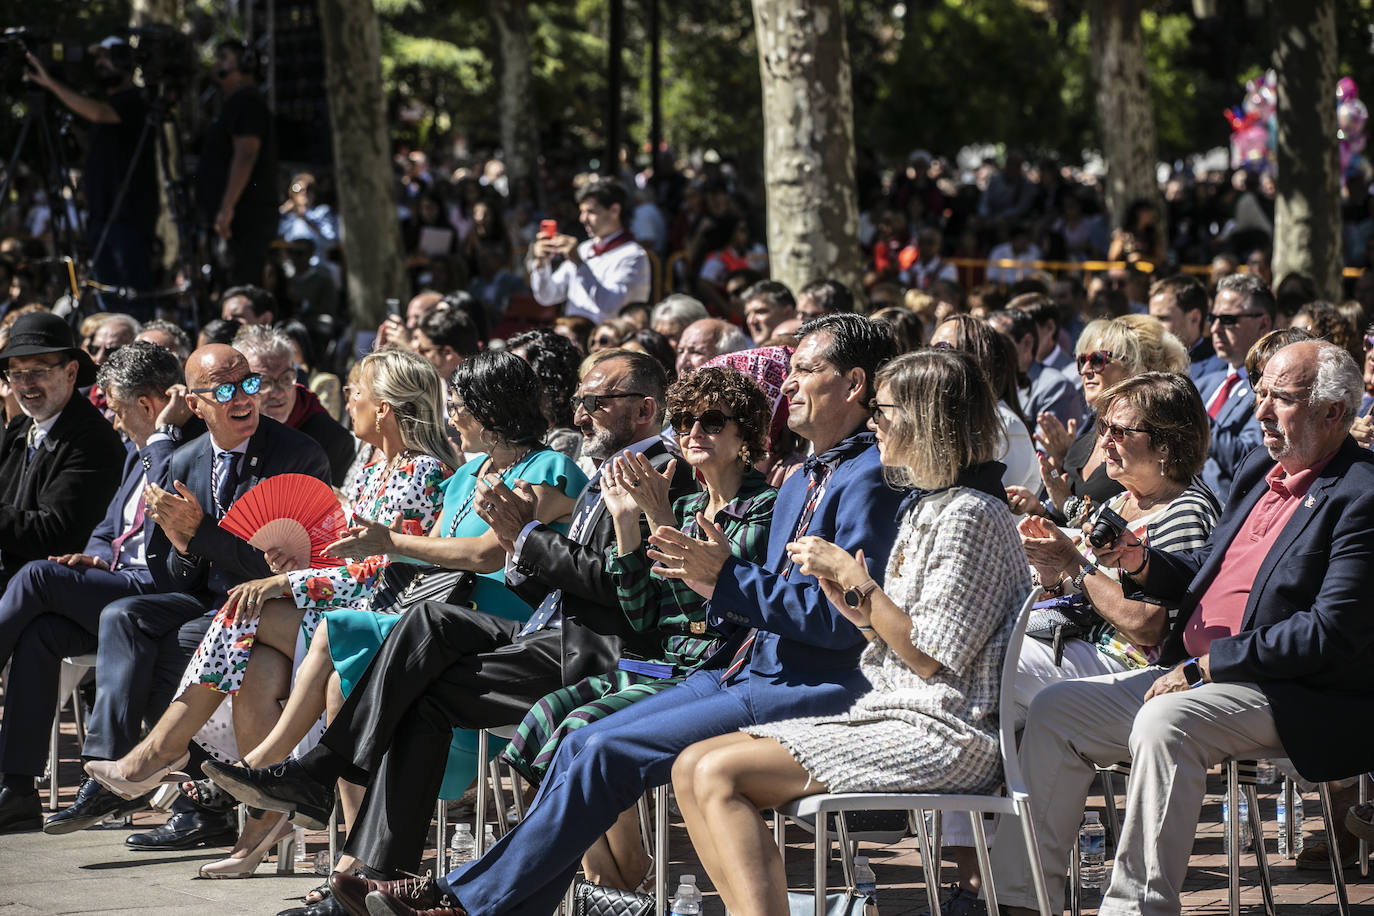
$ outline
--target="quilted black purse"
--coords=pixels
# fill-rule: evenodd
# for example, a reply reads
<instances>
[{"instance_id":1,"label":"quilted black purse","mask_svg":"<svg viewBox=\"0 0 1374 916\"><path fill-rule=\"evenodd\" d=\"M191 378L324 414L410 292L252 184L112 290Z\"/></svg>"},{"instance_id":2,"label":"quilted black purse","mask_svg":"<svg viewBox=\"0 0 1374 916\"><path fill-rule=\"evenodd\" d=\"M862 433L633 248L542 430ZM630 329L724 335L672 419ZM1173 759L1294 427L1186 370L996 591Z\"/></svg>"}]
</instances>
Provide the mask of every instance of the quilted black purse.
<instances>
[{"instance_id":1,"label":"quilted black purse","mask_svg":"<svg viewBox=\"0 0 1374 916\"><path fill-rule=\"evenodd\" d=\"M433 601L456 606L468 605L476 583L476 573L404 562L392 562L383 569L371 609L377 612L399 614L424 601Z\"/></svg>"},{"instance_id":2,"label":"quilted black purse","mask_svg":"<svg viewBox=\"0 0 1374 916\"><path fill-rule=\"evenodd\" d=\"M1034 604L1026 631L1026 636L1051 644L1054 651L1054 662L1056 666L1060 665L1065 641L1072 638L1091 639L1098 628L1104 622L1085 595L1079 593L1044 600Z\"/></svg>"},{"instance_id":3,"label":"quilted black purse","mask_svg":"<svg viewBox=\"0 0 1374 916\"><path fill-rule=\"evenodd\" d=\"M601 886L578 879L574 888L574 908L575 916L652 916L656 906L656 896Z\"/></svg>"}]
</instances>

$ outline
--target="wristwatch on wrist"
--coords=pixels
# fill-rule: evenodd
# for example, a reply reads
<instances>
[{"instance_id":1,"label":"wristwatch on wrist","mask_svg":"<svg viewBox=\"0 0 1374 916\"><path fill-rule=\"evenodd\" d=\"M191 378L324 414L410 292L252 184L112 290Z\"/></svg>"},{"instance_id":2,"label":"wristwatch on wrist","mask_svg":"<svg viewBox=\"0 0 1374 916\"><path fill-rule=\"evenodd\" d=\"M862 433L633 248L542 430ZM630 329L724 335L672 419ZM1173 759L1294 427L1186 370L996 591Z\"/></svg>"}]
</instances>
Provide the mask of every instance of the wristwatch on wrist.
<instances>
[{"instance_id":1,"label":"wristwatch on wrist","mask_svg":"<svg viewBox=\"0 0 1374 916\"><path fill-rule=\"evenodd\" d=\"M853 609L861 607L869 598L872 593L878 586L875 580L870 577L865 582L847 589L844 593L844 600L847 606Z\"/></svg>"},{"instance_id":2,"label":"wristwatch on wrist","mask_svg":"<svg viewBox=\"0 0 1374 916\"><path fill-rule=\"evenodd\" d=\"M1072 583L1075 590L1081 592L1083 591L1083 582L1088 576L1097 573L1097 567L1091 563L1085 563L1080 572L1073 578Z\"/></svg>"},{"instance_id":3,"label":"wristwatch on wrist","mask_svg":"<svg viewBox=\"0 0 1374 916\"><path fill-rule=\"evenodd\" d=\"M1185 680L1190 688L1196 688L1202 686L1205 682L1201 666L1197 656L1186 661L1182 667L1182 673Z\"/></svg>"},{"instance_id":4,"label":"wristwatch on wrist","mask_svg":"<svg viewBox=\"0 0 1374 916\"><path fill-rule=\"evenodd\" d=\"M155 432L168 436L173 442L180 442L182 438L182 433L181 428L173 424L164 424L157 427Z\"/></svg>"}]
</instances>

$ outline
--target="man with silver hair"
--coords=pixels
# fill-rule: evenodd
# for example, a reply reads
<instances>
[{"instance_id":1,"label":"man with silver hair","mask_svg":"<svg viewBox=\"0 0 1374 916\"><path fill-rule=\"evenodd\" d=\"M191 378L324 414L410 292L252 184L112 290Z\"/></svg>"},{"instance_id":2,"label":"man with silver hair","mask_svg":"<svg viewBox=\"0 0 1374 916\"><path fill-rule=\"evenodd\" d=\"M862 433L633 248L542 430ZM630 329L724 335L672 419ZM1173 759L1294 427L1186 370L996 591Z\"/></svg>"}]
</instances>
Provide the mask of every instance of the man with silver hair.
<instances>
[{"instance_id":1,"label":"man with silver hair","mask_svg":"<svg viewBox=\"0 0 1374 916\"><path fill-rule=\"evenodd\" d=\"M681 333L692 323L710 316L705 305L695 298L685 294L675 293L667 297L654 307L651 314L650 328L667 338L676 351Z\"/></svg>"},{"instance_id":2,"label":"man with silver hair","mask_svg":"<svg viewBox=\"0 0 1374 916\"><path fill-rule=\"evenodd\" d=\"M353 436L328 413L315 394L299 383L290 336L283 331L265 326L250 325L240 329L232 346L246 357L252 371L261 377L261 385L257 397L259 408L263 414L314 439L329 458L332 485L341 487L357 448Z\"/></svg>"},{"instance_id":3,"label":"man with silver hair","mask_svg":"<svg viewBox=\"0 0 1374 916\"><path fill-rule=\"evenodd\" d=\"M683 330L677 346L676 371L679 378L690 375L715 356L748 349L754 345L751 339L735 325L721 319L705 318L694 322Z\"/></svg>"},{"instance_id":4,"label":"man with silver hair","mask_svg":"<svg viewBox=\"0 0 1374 916\"><path fill-rule=\"evenodd\" d=\"M1264 448L1253 450L1237 468L1232 498L1206 544L1197 550L1168 554L1144 545L1128 530L1096 553L1098 563L1118 567L1134 588L1180 608L1173 622L1161 626L1157 664L1127 672L1053 684L1037 695L1030 707L1020 750L1051 908L1062 908L1062 874L1097 767L1130 760L1132 773L1111 883L1099 912L1106 914L1177 914L1209 768L1229 758L1288 757L1301 777L1314 782L1344 779L1366 770L1374 756L1374 733L1343 728L1341 741L1330 740L1339 723L1360 722L1374 699L1374 619L1367 611L1367 589L1374 572L1374 457L1349 436L1363 384L1351 354L1325 341L1305 341L1282 348L1269 362L1254 394ZM1019 840L995 843L991 855L1000 901L1017 913L1035 907L1033 874ZM1081 576L1102 574L1085 559Z\"/></svg>"}]
</instances>

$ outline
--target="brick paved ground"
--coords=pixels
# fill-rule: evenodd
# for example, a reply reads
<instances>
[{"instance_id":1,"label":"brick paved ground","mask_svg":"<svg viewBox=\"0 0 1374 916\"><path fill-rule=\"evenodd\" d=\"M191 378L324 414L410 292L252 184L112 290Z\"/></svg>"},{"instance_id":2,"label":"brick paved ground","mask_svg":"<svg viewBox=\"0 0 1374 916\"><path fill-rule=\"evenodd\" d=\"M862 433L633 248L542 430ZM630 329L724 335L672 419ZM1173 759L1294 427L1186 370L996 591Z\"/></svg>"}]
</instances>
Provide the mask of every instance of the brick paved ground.
<instances>
[{"instance_id":1,"label":"brick paved ground","mask_svg":"<svg viewBox=\"0 0 1374 916\"><path fill-rule=\"evenodd\" d=\"M259 868L260 877L250 881L201 881L194 878L198 866L219 857L211 850L161 854L133 853L121 845L127 828L111 826L60 838L31 834L0 836L0 916L95 912L184 913L207 907L219 912L272 914L289 905L319 880L309 875L277 876L270 861ZM1222 853L1220 819L1221 778L1214 776L1197 837L1184 905L1185 913L1224 914L1227 910L1226 860ZM1261 796L1279 916L1314 916L1337 912L1328 872L1304 872L1277 857L1274 795ZM924 882L914 841L908 840L887 848L866 848L879 879L881 916L906 916L926 910ZM679 822L670 830L670 878L688 871L696 872L707 895L705 916L722 916L723 908L704 877ZM811 849L809 835L794 826L789 828L787 861L790 887L801 890L811 888ZM1361 878L1356 867L1346 873L1353 912L1374 913L1374 881ZM1247 853L1242 874L1242 913L1263 913L1252 854ZM71 800L78 777L75 740L68 724L63 737L63 798ZM1307 795L1305 832L1310 843L1320 838L1322 824L1318 798ZM145 829L160 822L165 816L151 811L135 816L135 828ZM325 848L324 834L309 835L311 852ZM947 884L955 879L952 863L945 863L941 880ZM832 885L840 880L838 862L830 871ZM1100 808L1100 797L1089 801ZM1096 912L1090 903L1084 913Z\"/></svg>"}]
</instances>

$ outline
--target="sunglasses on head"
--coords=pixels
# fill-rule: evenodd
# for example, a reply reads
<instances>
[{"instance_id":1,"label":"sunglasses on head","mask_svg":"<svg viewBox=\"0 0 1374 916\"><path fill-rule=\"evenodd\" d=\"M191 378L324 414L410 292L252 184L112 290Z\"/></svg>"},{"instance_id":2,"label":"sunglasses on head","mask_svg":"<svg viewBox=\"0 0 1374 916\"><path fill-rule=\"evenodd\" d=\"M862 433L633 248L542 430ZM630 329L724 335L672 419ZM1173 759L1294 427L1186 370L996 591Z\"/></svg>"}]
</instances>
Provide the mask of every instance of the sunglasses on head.
<instances>
[{"instance_id":1,"label":"sunglasses on head","mask_svg":"<svg viewBox=\"0 0 1374 916\"><path fill-rule=\"evenodd\" d=\"M227 382L211 387L189 389L190 393L199 394L211 394L215 401L222 404L232 401L237 390L241 390L245 395L254 396L258 394L261 389L261 376L257 374L251 374L236 382Z\"/></svg>"},{"instance_id":2,"label":"sunglasses on head","mask_svg":"<svg viewBox=\"0 0 1374 916\"><path fill-rule=\"evenodd\" d=\"M705 433L714 435L722 432L728 422L734 419L717 409L706 410L701 415L695 415L687 411L680 411L673 414L670 418L670 423L676 434L684 436L690 434L696 424L700 423L702 429Z\"/></svg>"},{"instance_id":3,"label":"sunglasses on head","mask_svg":"<svg viewBox=\"0 0 1374 916\"><path fill-rule=\"evenodd\" d=\"M1110 351L1099 350L1077 356L1076 361L1077 368L1080 374L1087 369L1095 373L1100 373L1108 362L1114 361L1118 358Z\"/></svg>"},{"instance_id":4,"label":"sunglasses on head","mask_svg":"<svg viewBox=\"0 0 1374 916\"><path fill-rule=\"evenodd\" d=\"M643 394L632 392L618 393L574 395L570 401L573 410L580 406L589 414L594 413L603 406L603 402L614 399L637 397L647 397Z\"/></svg>"},{"instance_id":5,"label":"sunglasses on head","mask_svg":"<svg viewBox=\"0 0 1374 916\"><path fill-rule=\"evenodd\" d=\"M1363 337L1364 346L1366 350L1374 348L1374 335L1370 334L1365 334Z\"/></svg>"},{"instance_id":6,"label":"sunglasses on head","mask_svg":"<svg viewBox=\"0 0 1374 916\"><path fill-rule=\"evenodd\" d=\"M1226 314L1218 314L1214 313L1210 320L1223 327L1235 327L1243 318L1258 317L1264 314L1263 312L1242 312L1244 313Z\"/></svg>"}]
</instances>

